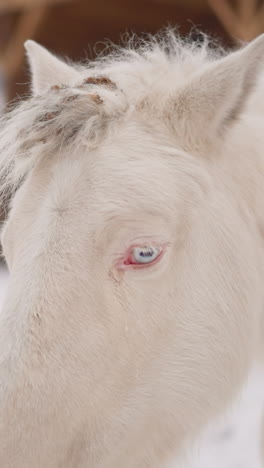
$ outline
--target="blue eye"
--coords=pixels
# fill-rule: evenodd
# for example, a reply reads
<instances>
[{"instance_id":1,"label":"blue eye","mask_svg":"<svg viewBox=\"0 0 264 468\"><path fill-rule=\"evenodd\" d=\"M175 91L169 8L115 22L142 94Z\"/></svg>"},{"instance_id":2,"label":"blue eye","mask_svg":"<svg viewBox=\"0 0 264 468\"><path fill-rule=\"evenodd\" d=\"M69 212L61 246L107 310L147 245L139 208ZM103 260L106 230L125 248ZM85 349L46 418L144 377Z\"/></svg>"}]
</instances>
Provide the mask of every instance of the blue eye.
<instances>
[{"instance_id":1,"label":"blue eye","mask_svg":"<svg viewBox=\"0 0 264 468\"><path fill-rule=\"evenodd\" d=\"M161 251L161 249L157 247L149 246L146 246L142 247L135 247L132 249L133 263L141 264L145 264L153 262L159 255Z\"/></svg>"}]
</instances>

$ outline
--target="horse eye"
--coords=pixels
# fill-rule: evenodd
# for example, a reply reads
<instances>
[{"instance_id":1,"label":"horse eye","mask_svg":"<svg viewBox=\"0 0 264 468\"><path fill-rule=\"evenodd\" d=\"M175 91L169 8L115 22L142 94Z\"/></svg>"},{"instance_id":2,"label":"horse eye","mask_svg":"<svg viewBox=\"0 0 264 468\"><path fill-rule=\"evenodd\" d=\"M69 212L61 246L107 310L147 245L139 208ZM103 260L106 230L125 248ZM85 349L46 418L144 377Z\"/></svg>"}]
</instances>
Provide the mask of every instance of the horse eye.
<instances>
[{"instance_id":1,"label":"horse eye","mask_svg":"<svg viewBox=\"0 0 264 468\"><path fill-rule=\"evenodd\" d=\"M144 264L153 262L159 255L161 251L161 249L157 247L148 246L144 247L134 247L132 250L132 257L133 263L140 264Z\"/></svg>"}]
</instances>

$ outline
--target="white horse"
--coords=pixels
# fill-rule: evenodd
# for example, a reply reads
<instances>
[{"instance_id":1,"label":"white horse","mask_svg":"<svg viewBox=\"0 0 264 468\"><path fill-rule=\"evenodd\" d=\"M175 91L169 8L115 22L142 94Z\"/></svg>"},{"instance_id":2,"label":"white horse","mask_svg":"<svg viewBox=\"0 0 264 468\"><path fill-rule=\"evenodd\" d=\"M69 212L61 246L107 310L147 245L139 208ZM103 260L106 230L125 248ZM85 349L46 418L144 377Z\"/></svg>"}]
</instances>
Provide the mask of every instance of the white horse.
<instances>
[{"instance_id":1,"label":"white horse","mask_svg":"<svg viewBox=\"0 0 264 468\"><path fill-rule=\"evenodd\" d=\"M135 48L131 46L87 64L75 65L63 62L32 41L25 43L32 70L32 98L20 103L3 119L0 132L2 196L12 196L11 210L2 235L4 253L10 272L9 290L0 319L0 468L141 468L188 467L187 459L203 431L234 404L253 370L262 365L264 336L264 118L264 93L262 64L264 55L264 35L242 49L226 55L209 47L205 40L198 44L182 41L169 31L159 39L151 39Z\"/></svg>"}]
</instances>

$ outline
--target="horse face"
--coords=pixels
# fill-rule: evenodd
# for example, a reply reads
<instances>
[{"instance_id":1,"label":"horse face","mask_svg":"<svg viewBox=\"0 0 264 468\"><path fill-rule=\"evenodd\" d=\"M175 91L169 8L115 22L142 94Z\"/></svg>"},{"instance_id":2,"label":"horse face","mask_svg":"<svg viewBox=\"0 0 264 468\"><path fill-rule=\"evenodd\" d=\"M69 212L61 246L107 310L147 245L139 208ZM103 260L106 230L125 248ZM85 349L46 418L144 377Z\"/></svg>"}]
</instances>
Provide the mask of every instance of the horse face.
<instances>
[{"instance_id":1,"label":"horse face","mask_svg":"<svg viewBox=\"0 0 264 468\"><path fill-rule=\"evenodd\" d=\"M105 125L100 125L103 137L89 146L82 128L76 142L66 138L56 151L36 160L14 198L10 215L3 234L4 251L11 273L9 293L2 316L4 332L0 348L9 350L14 369L7 379L17 419L23 413L23 424L27 428L40 423L40 432L25 436L31 445L30 463L40 455L45 464L46 446L41 441L46 440L56 466L71 446L71 459L83 466L86 459L93 466L141 466L148 452L154 464L163 458L174 444L178 444L224 406L244 377L252 357L256 328L251 313L259 308L256 293L259 286L256 268L249 267L256 253L251 234L240 214L235 199L218 178L219 168L214 171L209 159L196 154L202 147L206 153L207 137L190 139L189 130L181 139L175 130L171 112L163 120L146 113L149 108L148 100L133 107L128 103L122 118L113 119L110 130L104 133ZM89 116L106 117L97 106L106 105L106 114L111 107L113 89L102 92L89 92ZM193 86L183 93L176 109L176 121L180 122L185 98L191 127L197 113L190 107ZM54 126L46 127L53 138L63 121L70 136L69 115L61 117L56 114L49 119ZM229 112L229 101L223 113L223 105L213 127L218 132ZM75 90L76 72L67 70L70 88ZM8 425L11 410L6 407L3 411L2 424ZM78 98L66 102L70 114L73 105L78 109ZM85 93L77 91L81 101L81 119L84 115L83 106ZM12 432L6 434L6 445L11 444ZM21 409L26 398L29 412ZM43 145L55 145L43 137ZM38 132L47 131L41 122Z\"/></svg>"}]
</instances>

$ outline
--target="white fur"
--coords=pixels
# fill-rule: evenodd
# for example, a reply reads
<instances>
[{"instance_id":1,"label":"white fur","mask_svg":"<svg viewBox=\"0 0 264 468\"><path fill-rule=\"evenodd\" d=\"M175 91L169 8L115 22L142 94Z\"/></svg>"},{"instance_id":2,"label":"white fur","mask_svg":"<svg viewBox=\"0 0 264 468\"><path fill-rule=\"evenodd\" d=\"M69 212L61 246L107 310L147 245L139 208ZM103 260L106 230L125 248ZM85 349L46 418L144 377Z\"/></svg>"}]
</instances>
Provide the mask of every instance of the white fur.
<instances>
[{"instance_id":1,"label":"white fur","mask_svg":"<svg viewBox=\"0 0 264 468\"><path fill-rule=\"evenodd\" d=\"M153 38L135 48L131 46L86 65L64 65L41 47L31 42L27 46L33 77L33 97L19 104L2 122L0 134L2 194L12 197L11 210L2 238L5 256L10 270L9 292L0 316L0 466L8 468L164 468L172 456L179 468L184 452L191 449L202 432L233 404L253 366L263 359L264 316L263 275L264 270L263 215L263 120L262 113L264 36L260 37L244 48L229 55L210 49L206 40L200 45L182 41L169 31L160 38ZM167 246L160 262L146 269L118 269L117 262L134 244Z\"/></svg>"}]
</instances>

